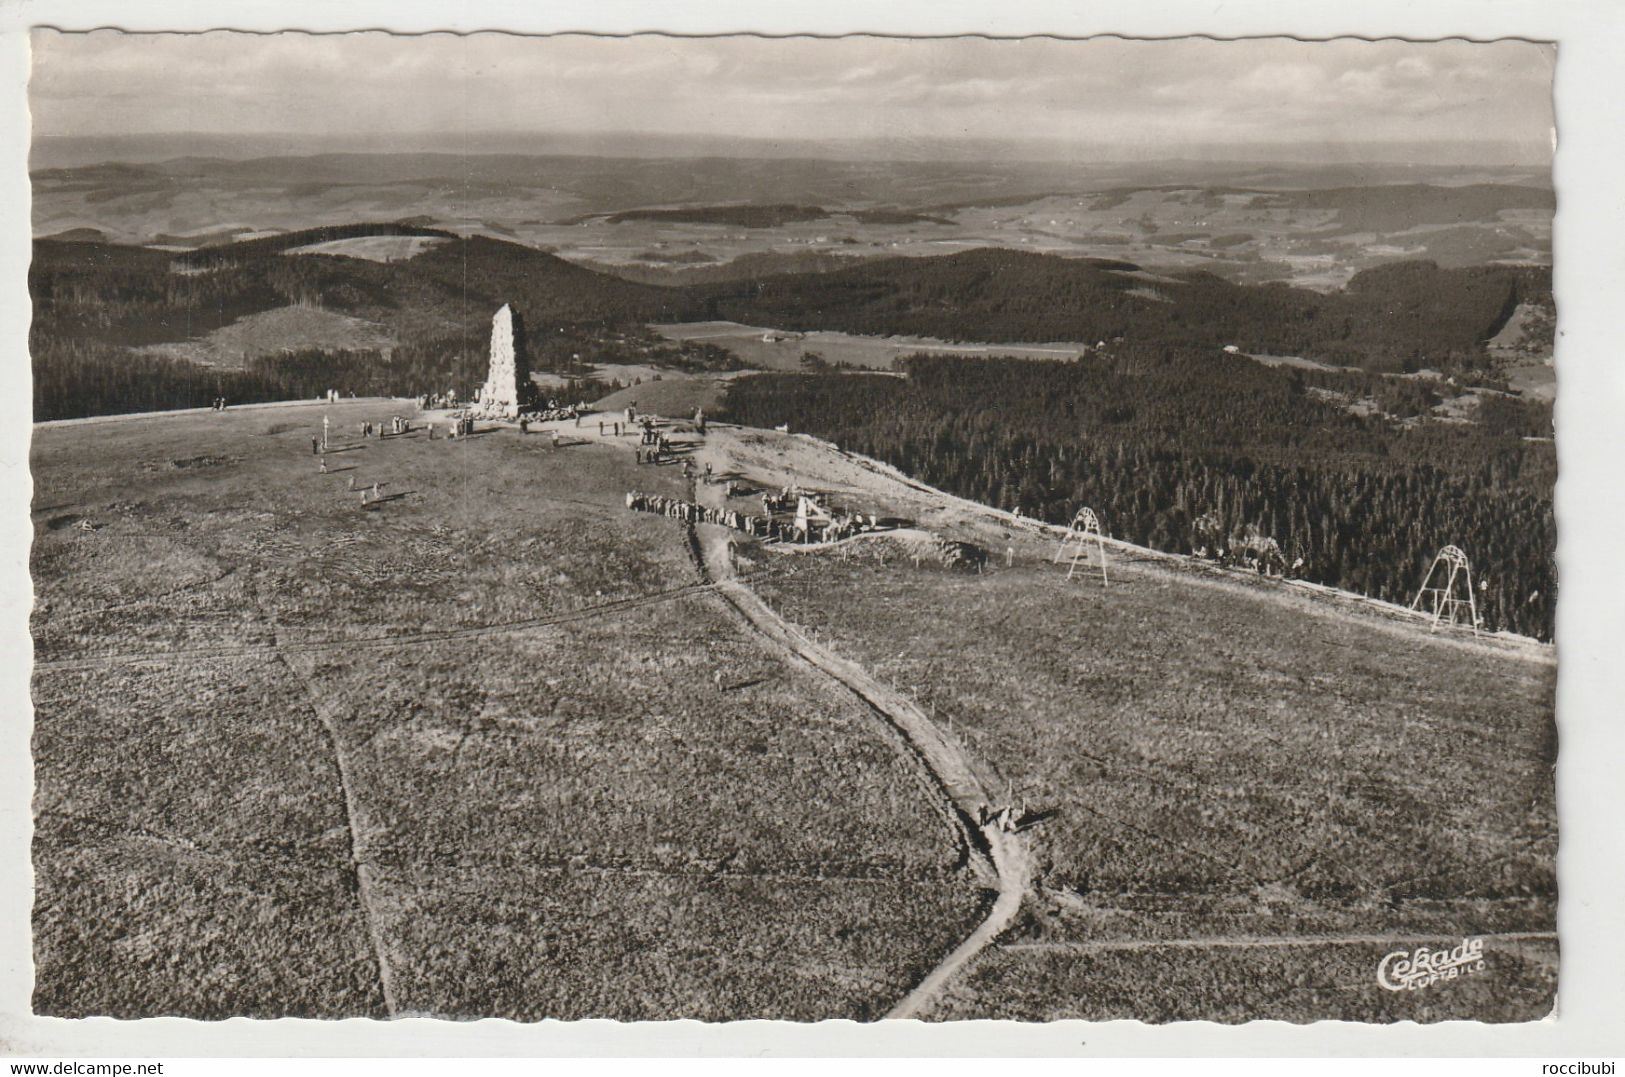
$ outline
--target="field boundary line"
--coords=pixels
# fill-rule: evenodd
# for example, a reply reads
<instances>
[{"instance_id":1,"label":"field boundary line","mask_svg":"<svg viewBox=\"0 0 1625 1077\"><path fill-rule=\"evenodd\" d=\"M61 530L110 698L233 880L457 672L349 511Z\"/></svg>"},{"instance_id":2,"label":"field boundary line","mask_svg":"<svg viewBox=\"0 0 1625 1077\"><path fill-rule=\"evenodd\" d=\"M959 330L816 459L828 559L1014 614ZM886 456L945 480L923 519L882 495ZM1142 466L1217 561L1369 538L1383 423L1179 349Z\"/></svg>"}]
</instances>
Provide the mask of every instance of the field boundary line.
<instances>
[{"instance_id":1,"label":"field boundary line","mask_svg":"<svg viewBox=\"0 0 1625 1077\"><path fill-rule=\"evenodd\" d=\"M915 885L944 881L946 876L918 870L876 870L862 873L847 871L825 872L760 870L715 870L705 867L688 869L570 863L570 858L554 858L511 865L496 861L419 860L418 864L428 864L451 873L484 872L508 870L579 876L591 876L745 881L769 881L822 884L892 885L901 883ZM368 853L377 856L382 850L369 846Z\"/></svg>"},{"instance_id":2,"label":"field boundary line","mask_svg":"<svg viewBox=\"0 0 1625 1077\"><path fill-rule=\"evenodd\" d=\"M1006 943L997 948L1002 952L1024 954L1108 952L1158 949L1229 949L1348 945L1408 945L1469 937L1493 941L1519 942L1526 941L1558 941L1558 933L1553 931L1495 933L1447 932L1388 935L1222 936L1174 939L1033 941Z\"/></svg>"},{"instance_id":3,"label":"field boundary line","mask_svg":"<svg viewBox=\"0 0 1625 1077\"><path fill-rule=\"evenodd\" d=\"M101 668L109 665L205 659L221 659L323 652L341 648L385 648L397 646L415 646L463 639L522 632L604 615L614 615L660 602L671 601L715 590L716 584L699 583L613 602L583 607L551 616L496 624L401 635L340 638L227 648L189 648L161 652L129 653L36 661L35 670L65 670Z\"/></svg>"}]
</instances>

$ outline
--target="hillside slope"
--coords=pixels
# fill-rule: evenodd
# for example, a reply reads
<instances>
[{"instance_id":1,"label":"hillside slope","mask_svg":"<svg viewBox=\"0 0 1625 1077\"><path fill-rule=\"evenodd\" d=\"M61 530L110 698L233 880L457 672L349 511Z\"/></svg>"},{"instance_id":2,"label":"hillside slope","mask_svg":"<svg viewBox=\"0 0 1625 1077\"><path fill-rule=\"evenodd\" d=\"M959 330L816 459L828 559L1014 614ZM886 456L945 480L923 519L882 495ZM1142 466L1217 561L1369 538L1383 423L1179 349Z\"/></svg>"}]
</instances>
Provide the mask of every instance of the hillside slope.
<instances>
[{"instance_id":1,"label":"hillside slope","mask_svg":"<svg viewBox=\"0 0 1625 1077\"><path fill-rule=\"evenodd\" d=\"M1107 548L1110 584L1103 587L1094 558L1073 578L1054 559L1062 531L951 497L817 439L746 429L717 429L700 456L718 471L770 488L798 481L845 510L893 512L932 532L976 543L994 555L981 573L948 572L878 542L788 554L736 542L735 559L768 606L826 651L858 664L930 715L979 761L978 779L1018 813L1038 867L1019 922L973 960L926 1016L941 1018L1211 1020L1533 1020L1550 1012L1556 983L1553 650L1531 641L1432 631L1411 616L1344 596L1320 594L1114 543ZM1485 973L1429 991L1383 991L1372 972L1389 951L1459 944L1464 934L1485 938ZM1417 758L1457 761L1445 770L1414 766ZM1291 989L1256 991L1284 974Z\"/></svg>"},{"instance_id":2,"label":"hillside slope","mask_svg":"<svg viewBox=\"0 0 1625 1077\"><path fill-rule=\"evenodd\" d=\"M1371 369L1461 369L1486 365L1484 345L1510 317L1521 293L1549 290L1549 273L1500 267L1446 270L1431 263L1399 263L1361 272L1343 292L1324 294L1280 285L1242 286L1200 271L1152 275L1129 263L984 249L931 258L875 259L835 272L770 277L717 288L708 304L718 318L790 329L929 336L953 340L1041 341L1130 339L1140 342L1216 347L1233 344L1245 351L1306 356Z\"/></svg>"},{"instance_id":3,"label":"hillside slope","mask_svg":"<svg viewBox=\"0 0 1625 1077\"><path fill-rule=\"evenodd\" d=\"M1112 545L1110 587L1054 564L1057 531L953 496L807 436L715 425L680 447L741 487L687 483L677 468L634 463L635 442L558 422L559 440L496 428L469 439L358 441L327 475L313 469L307 443L327 409L309 406L46 427L35 436L36 755L40 767L35 1009L52 1014L541 1017L875 1018L908 997L929 1017L1530 1020L1550 1010L1556 973L1551 647L1428 628L1395 612ZM895 517L994 554L981 572L954 572L874 543L783 553L704 523L702 547L821 652L907 702L997 805L1010 808L1033 855L994 909L942 793L869 709L838 684L748 631L714 594L681 521L625 508L628 488L753 512L756 492L794 483L842 509ZM1398 994L1380 989L1372 969L1392 949L1457 943L1464 933L1486 940L1484 974ZM338 405L340 436L399 401ZM182 786L151 780L154 758L212 778ZM359 509L344 476L383 483L387 500ZM86 979L76 969L117 955L117 975ZM110 727L126 750L91 750ZM226 969L229 992L199 988Z\"/></svg>"},{"instance_id":4,"label":"hillside slope","mask_svg":"<svg viewBox=\"0 0 1625 1077\"><path fill-rule=\"evenodd\" d=\"M681 494L678 470L637 466L629 444L565 426L566 443L502 428L455 441L413 433L364 441L357 427L403 413L401 401L363 401L48 426L35 434L34 758L36 762L35 1012L60 1016L436 1016L451 1019L878 1019L984 916L985 898L959 822L891 730L847 690L759 641L701 579L680 522L625 509L627 488ZM327 417L337 445L318 471L309 444ZM382 489L365 507L349 487Z\"/></svg>"}]
</instances>

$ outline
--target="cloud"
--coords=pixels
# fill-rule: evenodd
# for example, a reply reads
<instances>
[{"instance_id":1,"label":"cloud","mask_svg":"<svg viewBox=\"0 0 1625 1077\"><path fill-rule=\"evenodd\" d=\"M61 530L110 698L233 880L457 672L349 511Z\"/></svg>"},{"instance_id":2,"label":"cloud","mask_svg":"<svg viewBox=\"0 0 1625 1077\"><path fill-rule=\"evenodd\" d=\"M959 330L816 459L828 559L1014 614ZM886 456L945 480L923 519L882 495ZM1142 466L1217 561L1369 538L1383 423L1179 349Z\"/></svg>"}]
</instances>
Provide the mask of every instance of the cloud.
<instances>
[{"instance_id":1,"label":"cloud","mask_svg":"<svg viewBox=\"0 0 1625 1077\"><path fill-rule=\"evenodd\" d=\"M490 130L637 130L764 137L842 138L855 134L890 137L1062 138L1083 141L1273 141L1312 136L1351 140L1504 138L1543 140L1551 126L1552 49L1527 43L1171 40L799 39L470 35L153 35L36 33L31 97L38 134L181 132L420 133L471 125Z\"/></svg>"}]
</instances>

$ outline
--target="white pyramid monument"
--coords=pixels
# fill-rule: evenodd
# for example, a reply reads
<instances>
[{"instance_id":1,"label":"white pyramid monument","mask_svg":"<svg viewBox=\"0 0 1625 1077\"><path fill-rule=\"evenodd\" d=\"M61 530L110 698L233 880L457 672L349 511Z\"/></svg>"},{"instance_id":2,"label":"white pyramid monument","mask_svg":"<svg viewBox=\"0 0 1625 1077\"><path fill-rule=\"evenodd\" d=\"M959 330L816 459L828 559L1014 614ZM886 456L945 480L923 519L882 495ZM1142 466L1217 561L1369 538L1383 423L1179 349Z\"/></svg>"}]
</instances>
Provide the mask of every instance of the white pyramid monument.
<instances>
[{"instance_id":1,"label":"white pyramid monument","mask_svg":"<svg viewBox=\"0 0 1625 1077\"><path fill-rule=\"evenodd\" d=\"M479 410L496 417L514 418L534 405L534 388L524 347L523 323L506 303L493 316L488 379L479 391Z\"/></svg>"}]
</instances>

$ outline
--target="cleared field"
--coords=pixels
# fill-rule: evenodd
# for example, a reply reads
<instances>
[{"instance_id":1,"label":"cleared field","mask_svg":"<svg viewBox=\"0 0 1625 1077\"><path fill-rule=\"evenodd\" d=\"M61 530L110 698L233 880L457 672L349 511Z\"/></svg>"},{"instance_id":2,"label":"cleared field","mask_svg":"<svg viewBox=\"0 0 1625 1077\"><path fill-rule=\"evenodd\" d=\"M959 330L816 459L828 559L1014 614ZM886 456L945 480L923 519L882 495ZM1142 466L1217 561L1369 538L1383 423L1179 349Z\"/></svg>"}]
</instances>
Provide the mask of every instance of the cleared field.
<instances>
[{"instance_id":1,"label":"cleared field","mask_svg":"<svg viewBox=\"0 0 1625 1077\"><path fill-rule=\"evenodd\" d=\"M862 368L888 371L897 357L925 352L942 354L1007 356L1046 359L1075 359L1086 347L1078 343L1030 344L959 344L919 337L879 337L824 331L785 335L774 330L723 321L663 324L650 326L668 339L676 341L699 341L723 347L756 369L792 371L802 369L801 359L804 353L814 353L830 364L843 363Z\"/></svg>"},{"instance_id":2,"label":"cleared field","mask_svg":"<svg viewBox=\"0 0 1625 1077\"><path fill-rule=\"evenodd\" d=\"M140 353L187 360L208 365L232 368L243 368L246 359L303 350L370 351L392 347L397 342L380 326L342 313L305 307L287 306L247 315L196 340L149 345L136 349Z\"/></svg>"},{"instance_id":3,"label":"cleared field","mask_svg":"<svg viewBox=\"0 0 1625 1077\"><path fill-rule=\"evenodd\" d=\"M36 430L36 758L41 778L36 949L41 1013L198 1016L429 1013L462 1017L873 1017L883 1013L979 920L989 899L967 869L963 835L922 771L855 697L767 649L703 589L678 524L623 510L626 489L680 493L677 469L635 466L629 439L598 439L595 422L560 438L496 429L456 443L415 434L333 452L320 475L309 444L326 409L316 406ZM402 409L374 403L331 408L335 432ZM345 476L394 498L363 511Z\"/></svg>"},{"instance_id":4,"label":"cleared field","mask_svg":"<svg viewBox=\"0 0 1625 1077\"><path fill-rule=\"evenodd\" d=\"M1265 593L1224 586L1193 587L1170 572L1118 561L1107 590L1093 577L1066 582L1041 545L1016 539L1016 567L969 576L852 558L767 559L754 585L777 610L887 680L910 687L988 768L984 780L1036 815L1041 891L1020 934L1043 940L1145 940L1215 936L1467 934L1553 931L1555 922L1554 669L1549 663L1469 650L1357 616L1298 617ZM1048 997L1046 1016L1129 1016L1092 993L1090 971L1049 976L1069 963L998 957L974 997L977 1016L1028 1016ZM1164 994L1137 1017L1211 1015L1231 983L1195 957L1181 957L1153 975ZM1290 1019L1360 1016L1391 1001L1374 985L1374 961L1344 994L1305 992ZM1550 1005L1553 977L1494 978L1511 1014L1542 1014ZM1005 981L1024 984L1018 998L1000 996Z\"/></svg>"},{"instance_id":5,"label":"cleared field","mask_svg":"<svg viewBox=\"0 0 1625 1077\"><path fill-rule=\"evenodd\" d=\"M635 404L640 411L669 416L689 416L697 409L705 409L713 413L720 407L732 378L713 375L692 375L673 372L662 374L661 379L627 387L606 395L596 402L595 407L615 411Z\"/></svg>"},{"instance_id":6,"label":"cleared field","mask_svg":"<svg viewBox=\"0 0 1625 1077\"><path fill-rule=\"evenodd\" d=\"M354 751L352 772L374 832L368 846L414 849L455 860L473 853L539 866L581 858L604 865L688 872L891 877L942 876L955 870L955 829L931 805L887 741L862 729L860 713L741 633L703 593L501 637L448 640L421 647L372 649L361 662L342 649L293 657ZM809 799L834 809L820 824L808 826ZM842 773L866 777L843 790Z\"/></svg>"},{"instance_id":7,"label":"cleared field","mask_svg":"<svg viewBox=\"0 0 1625 1077\"><path fill-rule=\"evenodd\" d=\"M285 254L318 254L344 256L379 262L407 260L445 241L443 237L427 236L362 236L324 242L288 249Z\"/></svg>"},{"instance_id":8,"label":"cleared field","mask_svg":"<svg viewBox=\"0 0 1625 1077\"><path fill-rule=\"evenodd\" d=\"M977 917L957 895L917 883L887 879L834 880L616 874L515 868L443 869L429 883L416 875L382 875L396 899L383 913L392 944L408 961L396 977L408 1013L420 1005L440 1015L469 1017L494 1013L520 1020L610 1017L627 1020L671 1019L675 1013L699 1020L879 1018L941 955L926 952L935 943L950 945Z\"/></svg>"}]
</instances>

